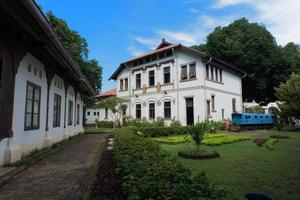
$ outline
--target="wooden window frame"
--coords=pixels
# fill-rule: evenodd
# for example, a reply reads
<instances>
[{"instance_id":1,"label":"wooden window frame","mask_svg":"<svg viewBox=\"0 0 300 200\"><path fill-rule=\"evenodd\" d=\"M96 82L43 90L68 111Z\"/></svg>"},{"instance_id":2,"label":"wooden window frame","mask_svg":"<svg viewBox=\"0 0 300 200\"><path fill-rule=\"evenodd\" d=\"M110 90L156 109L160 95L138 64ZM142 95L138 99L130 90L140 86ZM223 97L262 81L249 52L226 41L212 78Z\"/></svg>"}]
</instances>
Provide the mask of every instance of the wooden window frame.
<instances>
[{"instance_id":1,"label":"wooden window frame","mask_svg":"<svg viewBox=\"0 0 300 200\"><path fill-rule=\"evenodd\" d=\"M180 79L181 81L188 80L188 65L182 65L181 68ZM184 76L184 74L184 68L186 72L184 77L183 74Z\"/></svg>"},{"instance_id":2,"label":"wooden window frame","mask_svg":"<svg viewBox=\"0 0 300 200\"><path fill-rule=\"evenodd\" d=\"M124 80L125 88L123 89L128 90L128 78L125 78Z\"/></svg>"},{"instance_id":3,"label":"wooden window frame","mask_svg":"<svg viewBox=\"0 0 300 200\"><path fill-rule=\"evenodd\" d=\"M142 105L140 104L136 104L136 119L141 119L142 113L141 108L142 110ZM139 109L138 108L139 105ZM139 114L138 112L139 111ZM138 115L139 115L139 116L138 117Z\"/></svg>"},{"instance_id":4,"label":"wooden window frame","mask_svg":"<svg viewBox=\"0 0 300 200\"><path fill-rule=\"evenodd\" d=\"M164 104L164 118L167 119L171 119L171 113L172 113L171 109L172 105L171 107L171 101L165 101ZM168 104L170 105L167 105Z\"/></svg>"},{"instance_id":5,"label":"wooden window frame","mask_svg":"<svg viewBox=\"0 0 300 200\"><path fill-rule=\"evenodd\" d=\"M40 113L41 95L41 87L29 81L27 81L26 91L25 104L25 108L24 125L24 131L37 130L40 128ZM29 99L28 96L28 87L32 87L33 88L32 95L32 99ZM31 115L31 121L30 126L28 126L26 125L27 117L28 114ZM31 112L27 112L27 101L30 101L31 103ZM38 115L37 118L37 124L35 127L33 123L34 115ZM35 102L38 102L38 112L36 113L34 113L35 105L34 107ZM37 89L39 92L39 96L38 100L35 100L35 93Z\"/></svg>"},{"instance_id":6,"label":"wooden window frame","mask_svg":"<svg viewBox=\"0 0 300 200\"><path fill-rule=\"evenodd\" d=\"M190 63L189 66L189 79L195 79L197 77L196 72L196 63ZM194 75L191 74L191 70L192 72L191 67L192 65L194 68Z\"/></svg>"},{"instance_id":7,"label":"wooden window frame","mask_svg":"<svg viewBox=\"0 0 300 200\"><path fill-rule=\"evenodd\" d=\"M123 85L123 81L124 83L123 79L120 79L120 91L123 91L124 90Z\"/></svg>"},{"instance_id":8,"label":"wooden window frame","mask_svg":"<svg viewBox=\"0 0 300 200\"><path fill-rule=\"evenodd\" d=\"M73 125L73 121L74 111L74 105L73 101L69 99L68 102L68 126L69 126ZM71 105L71 110L70 108Z\"/></svg>"},{"instance_id":9,"label":"wooden window frame","mask_svg":"<svg viewBox=\"0 0 300 200\"><path fill-rule=\"evenodd\" d=\"M108 108L105 108L105 119L108 119Z\"/></svg>"},{"instance_id":10,"label":"wooden window frame","mask_svg":"<svg viewBox=\"0 0 300 200\"><path fill-rule=\"evenodd\" d=\"M155 103L151 102L153 103L149 103L149 119L151 119L151 120L155 119Z\"/></svg>"},{"instance_id":11,"label":"wooden window frame","mask_svg":"<svg viewBox=\"0 0 300 200\"><path fill-rule=\"evenodd\" d=\"M141 73L139 73L135 75L136 83L136 89L141 89ZM138 77L139 75L139 79Z\"/></svg>"},{"instance_id":12,"label":"wooden window frame","mask_svg":"<svg viewBox=\"0 0 300 200\"><path fill-rule=\"evenodd\" d=\"M81 124L80 123L80 104L77 104L76 110L77 109L76 115L78 115L76 117L77 125Z\"/></svg>"},{"instance_id":13,"label":"wooden window frame","mask_svg":"<svg viewBox=\"0 0 300 200\"><path fill-rule=\"evenodd\" d=\"M148 74L149 80L148 79L149 82L149 87L155 86L155 70L150 70L149 72L148 70Z\"/></svg>"},{"instance_id":14,"label":"wooden window frame","mask_svg":"<svg viewBox=\"0 0 300 200\"><path fill-rule=\"evenodd\" d=\"M211 101L210 100L206 100L206 107L207 111L206 109L207 115L207 117L210 117L211 115L211 111L210 107L211 105Z\"/></svg>"},{"instance_id":15,"label":"wooden window frame","mask_svg":"<svg viewBox=\"0 0 300 200\"><path fill-rule=\"evenodd\" d=\"M211 95L211 112L215 112L216 111L215 108L215 95Z\"/></svg>"},{"instance_id":16,"label":"wooden window frame","mask_svg":"<svg viewBox=\"0 0 300 200\"><path fill-rule=\"evenodd\" d=\"M53 97L54 97L53 110L53 127L60 127L61 115L61 95L59 95L55 93Z\"/></svg>"},{"instance_id":17,"label":"wooden window frame","mask_svg":"<svg viewBox=\"0 0 300 200\"><path fill-rule=\"evenodd\" d=\"M170 72L171 69L169 65L168 67L164 67L163 69L164 77L164 84L168 84L171 83L171 72L170 74L171 70ZM166 80L167 78L168 80L169 81Z\"/></svg>"},{"instance_id":18,"label":"wooden window frame","mask_svg":"<svg viewBox=\"0 0 300 200\"><path fill-rule=\"evenodd\" d=\"M234 98L232 98L232 112L235 113L236 111L236 99Z\"/></svg>"}]
</instances>

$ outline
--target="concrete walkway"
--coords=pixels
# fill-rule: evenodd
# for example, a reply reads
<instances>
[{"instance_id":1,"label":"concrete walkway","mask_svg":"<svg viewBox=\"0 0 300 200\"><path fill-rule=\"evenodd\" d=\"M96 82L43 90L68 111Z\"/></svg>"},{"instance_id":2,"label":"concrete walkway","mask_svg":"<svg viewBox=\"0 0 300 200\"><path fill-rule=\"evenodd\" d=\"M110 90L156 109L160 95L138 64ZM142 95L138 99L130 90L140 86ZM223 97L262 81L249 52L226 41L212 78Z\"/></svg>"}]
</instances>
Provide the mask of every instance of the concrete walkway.
<instances>
[{"instance_id":1,"label":"concrete walkway","mask_svg":"<svg viewBox=\"0 0 300 200\"><path fill-rule=\"evenodd\" d=\"M32 166L27 170L16 176L12 181L0 188L0 199L11 200L47 200L54 199L52 200L65 199L80 199L81 191L83 185L90 168L95 160L100 158L105 140L104 141L105 136L98 134L92 134L90 135L83 135L80 140L53 154Z\"/></svg>"}]
</instances>

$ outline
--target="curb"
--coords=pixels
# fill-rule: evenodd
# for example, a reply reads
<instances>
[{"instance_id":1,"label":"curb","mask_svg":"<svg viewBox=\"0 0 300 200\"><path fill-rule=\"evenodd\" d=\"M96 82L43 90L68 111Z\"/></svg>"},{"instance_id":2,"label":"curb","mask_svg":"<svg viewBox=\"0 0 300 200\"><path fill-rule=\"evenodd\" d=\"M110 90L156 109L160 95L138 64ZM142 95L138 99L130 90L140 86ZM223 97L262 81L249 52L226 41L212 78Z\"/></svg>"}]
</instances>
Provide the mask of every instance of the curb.
<instances>
[{"instance_id":1,"label":"curb","mask_svg":"<svg viewBox=\"0 0 300 200\"><path fill-rule=\"evenodd\" d=\"M63 144L52 150L51 149L40 156L29 162L19 167L18 167L10 172L0 177L0 188L4 186L6 184L13 180L14 177L26 170L31 166L47 157L56 152L59 151L72 144L79 141L83 136L84 138L84 134L80 134L79 136L75 138L70 141L69 141L64 144Z\"/></svg>"}]
</instances>

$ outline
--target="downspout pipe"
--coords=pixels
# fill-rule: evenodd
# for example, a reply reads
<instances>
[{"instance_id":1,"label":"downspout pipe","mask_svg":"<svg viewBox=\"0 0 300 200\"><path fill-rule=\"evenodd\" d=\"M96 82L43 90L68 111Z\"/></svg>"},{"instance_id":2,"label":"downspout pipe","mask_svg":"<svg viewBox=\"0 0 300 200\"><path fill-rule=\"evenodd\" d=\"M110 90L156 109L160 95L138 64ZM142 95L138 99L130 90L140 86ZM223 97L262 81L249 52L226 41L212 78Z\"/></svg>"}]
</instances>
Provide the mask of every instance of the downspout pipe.
<instances>
[{"instance_id":1,"label":"downspout pipe","mask_svg":"<svg viewBox=\"0 0 300 200\"><path fill-rule=\"evenodd\" d=\"M176 91L177 99L176 103L177 109L176 108L177 112L177 117L176 117L179 122L179 86L178 71L178 57L175 52L174 48L172 48L173 55L174 55L176 59L175 63L176 61Z\"/></svg>"}]
</instances>

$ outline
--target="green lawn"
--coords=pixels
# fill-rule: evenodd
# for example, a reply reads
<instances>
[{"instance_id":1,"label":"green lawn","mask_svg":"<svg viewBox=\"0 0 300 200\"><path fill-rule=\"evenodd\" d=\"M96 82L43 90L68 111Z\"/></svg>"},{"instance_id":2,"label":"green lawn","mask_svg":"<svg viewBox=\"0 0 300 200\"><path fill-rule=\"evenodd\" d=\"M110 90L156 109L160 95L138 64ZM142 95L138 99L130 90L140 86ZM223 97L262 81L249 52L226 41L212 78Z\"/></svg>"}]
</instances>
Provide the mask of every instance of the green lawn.
<instances>
[{"instance_id":1,"label":"green lawn","mask_svg":"<svg viewBox=\"0 0 300 200\"><path fill-rule=\"evenodd\" d=\"M196 160L186 159L178 157L178 159L194 173L202 171L205 171L211 180L230 187L233 191L233 196L237 199L247 192L261 192L269 195L275 199L295 200L300 198L300 132L282 132L281 134L289 135L290 139L279 139L279 141L274 147L273 152L265 147L259 147L251 140L257 138L268 138L272 134L278 134L275 131L259 130L253 131L237 133L230 133L228 134L248 136L252 139L250 140L237 142L230 144L226 144L218 146L211 146L201 145L202 150L215 150L219 152L220 158L205 160ZM195 149L195 145L191 144L180 143L175 145L161 144L162 148L171 152L175 157L180 150L191 150Z\"/></svg>"},{"instance_id":2,"label":"green lawn","mask_svg":"<svg viewBox=\"0 0 300 200\"><path fill-rule=\"evenodd\" d=\"M85 128L85 132L86 134L90 134L105 133L112 133L113 131L113 129L111 128L101 128L91 127L87 127Z\"/></svg>"}]
</instances>

